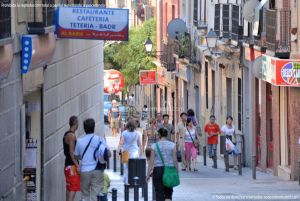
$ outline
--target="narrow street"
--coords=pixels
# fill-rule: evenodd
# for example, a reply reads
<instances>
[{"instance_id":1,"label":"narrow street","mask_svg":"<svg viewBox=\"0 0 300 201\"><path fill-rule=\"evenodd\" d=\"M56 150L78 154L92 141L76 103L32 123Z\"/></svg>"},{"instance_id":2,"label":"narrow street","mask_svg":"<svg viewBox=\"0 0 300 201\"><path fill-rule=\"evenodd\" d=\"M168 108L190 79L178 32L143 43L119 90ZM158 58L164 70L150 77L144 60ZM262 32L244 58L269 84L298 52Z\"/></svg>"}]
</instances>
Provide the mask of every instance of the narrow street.
<instances>
[{"instance_id":1,"label":"narrow street","mask_svg":"<svg viewBox=\"0 0 300 201\"><path fill-rule=\"evenodd\" d=\"M257 170L257 180L252 180L251 175L252 173L250 168L243 168L243 175L239 176L237 172L232 169L231 168L229 173L225 171L224 163L222 160L218 160L218 169L212 168L212 160L207 160L207 166L203 166L203 157L199 155L198 162L199 172L180 172L181 183L180 186L174 189L173 200L176 201L200 201L223 200L233 200L237 201L244 200L282 200L286 201L291 200L300 200L300 194L298 182L286 181L281 180L277 177L273 176L269 173L264 173ZM124 201L124 188L121 175L120 177L119 166L116 173L113 172L112 163L107 171L112 181L111 188L118 188L118 201ZM114 138L110 136L109 128L105 126L106 135L107 141L112 150L116 148L118 143L118 138ZM149 201L152 201L152 188L151 190L152 183L150 182L148 186L149 197ZM133 200L133 189L130 189L130 196L129 200ZM140 200L143 200L140 188Z\"/></svg>"}]
</instances>

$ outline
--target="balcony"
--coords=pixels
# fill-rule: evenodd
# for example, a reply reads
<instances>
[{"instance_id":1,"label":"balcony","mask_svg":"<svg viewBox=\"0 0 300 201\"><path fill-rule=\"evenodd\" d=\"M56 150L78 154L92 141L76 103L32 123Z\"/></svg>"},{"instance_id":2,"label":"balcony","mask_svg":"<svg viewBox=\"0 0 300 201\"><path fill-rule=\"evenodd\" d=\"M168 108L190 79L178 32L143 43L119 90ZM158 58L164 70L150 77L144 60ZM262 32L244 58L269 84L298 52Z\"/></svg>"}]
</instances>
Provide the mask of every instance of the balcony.
<instances>
[{"instance_id":1,"label":"balcony","mask_svg":"<svg viewBox=\"0 0 300 201\"><path fill-rule=\"evenodd\" d=\"M55 9L53 5L55 4L55 0L29 0L28 4L29 3L36 5L37 6L29 7L28 10L28 33L31 34L45 34L55 30L55 26L54 28L54 23ZM49 6L39 6L41 5L51 5Z\"/></svg>"},{"instance_id":2,"label":"balcony","mask_svg":"<svg viewBox=\"0 0 300 201\"><path fill-rule=\"evenodd\" d=\"M0 47L1 46L11 41L11 7L7 6L1 6L3 4L9 4L12 2L9 0L4 0L0 6Z\"/></svg>"},{"instance_id":3,"label":"balcony","mask_svg":"<svg viewBox=\"0 0 300 201\"><path fill-rule=\"evenodd\" d=\"M197 24L197 29L200 30L207 30L208 25L206 21L198 21Z\"/></svg>"},{"instance_id":4,"label":"balcony","mask_svg":"<svg viewBox=\"0 0 300 201\"><path fill-rule=\"evenodd\" d=\"M183 59L185 59L184 58L189 60L191 57L191 37L189 33L185 33L184 35L180 36L178 36L178 39L174 41L174 52L177 56L178 54L178 58Z\"/></svg>"},{"instance_id":5,"label":"balcony","mask_svg":"<svg viewBox=\"0 0 300 201\"><path fill-rule=\"evenodd\" d=\"M163 44L163 51L161 52L162 53L157 55L157 59L161 64L163 67L167 69L167 71L174 71L175 69L175 67L176 59L174 59L173 54L173 44L171 43L167 43L169 44Z\"/></svg>"},{"instance_id":6,"label":"balcony","mask_svg":"<svg viewBox=\"0 0 300 201\"><path fill-rule=\"evenodd\" d=\"M274 52L276 56L281 57L289 57L290 50L291 46L290 41L291 18L291 14L290 10L272 10L268 9L270 10L266 10L266 45L268 50ZM279 22L276 20L279 19Z\"/></svg>"}]
</instances>

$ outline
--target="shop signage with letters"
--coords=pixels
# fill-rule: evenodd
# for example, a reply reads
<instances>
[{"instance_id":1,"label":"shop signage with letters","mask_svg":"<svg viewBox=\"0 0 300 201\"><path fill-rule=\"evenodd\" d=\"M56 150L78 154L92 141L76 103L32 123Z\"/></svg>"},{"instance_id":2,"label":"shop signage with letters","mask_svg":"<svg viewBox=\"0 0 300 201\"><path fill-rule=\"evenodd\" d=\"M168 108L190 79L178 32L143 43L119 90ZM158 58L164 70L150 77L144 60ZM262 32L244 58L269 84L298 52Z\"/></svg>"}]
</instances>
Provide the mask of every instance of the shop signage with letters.
<instances>
[{"instance_id":1,"label":"shop signage with letters","mask_svg":"<svg viewBox=\"0 0 300 201\"><path fill-rule=\"evenodd\" d=\"M300 60L295 60L281 59L264 55L262 57L262 79L265 81L278 86L293 86L300 87Z\"/></svg>"},{"instance_id":2,"label":"shop signage with letters","mask_svg":"<svg viewBox=\"0 0 300 201\"><path fill-rule=\"evenodd\" d=\"M142 70L144 71L140 71L140 85L148 85L155 84L157 83L157 79L156 76L157 78L156 71L154 70Z\"/></svg>"},{"instance_id":3,"label":"shop signage with letters","mask_svg":"<svg viewBox=\"0 0 300 201\"><path fill-rule=\"evenodd\" d=\"M129 10L127 9L102 8L98 7L64 7L62 6L57 8L56 13L56 32L58 37L61 38L85 39L104 40L128 41L129 27Z\"/></svg>"}]
</instances>

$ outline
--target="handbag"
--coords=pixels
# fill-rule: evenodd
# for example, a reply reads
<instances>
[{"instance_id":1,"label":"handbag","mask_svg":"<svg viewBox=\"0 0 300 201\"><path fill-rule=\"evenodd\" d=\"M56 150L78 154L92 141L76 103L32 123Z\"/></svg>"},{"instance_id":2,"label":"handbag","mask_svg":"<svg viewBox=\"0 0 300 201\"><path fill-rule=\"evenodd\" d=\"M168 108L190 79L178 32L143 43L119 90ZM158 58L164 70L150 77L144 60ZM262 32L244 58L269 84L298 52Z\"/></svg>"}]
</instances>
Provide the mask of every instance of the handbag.
<instances>
[{"instance_id":1,"label":"handbag","mask_svg":"<svg viewBox=\"0 0 300 201\"><path fill-rule=\"evenodd\" d=\"M193 138L188 128L186 128L190 136L194 146L196 149L199 145L198 141L196 144L195 141L194 142ZM197 135L196 138L197 140Z\"/></svg>"},{"instance_id":2,"label":"handbag","mask_svg":"<svg viewBox=\"0 0 300 201\"><path fill-rule=\"evenodd\" d=\"M128 163L129 158L129 154L128 150L124 150L123 152L122 150L121 157L121 162L124 163ZM135 136L127 147L127 149L133 144L136 139L137 135L137 133Z\"/></svg>"},{"instance_id":3,"label":"handbag","mask_svg":"<svg viewBox=\"0 0 300 201\"><path fill-rule=\"evenodd\" d=\"M163 184L165 187L172 188L178 186L180 183L179 175L177 170L175 166L166 166L164 162L164 160L159 147L158 144L159 143L156 143L156 147L160 158L164 166L163 180Z\"/></svg>"}]
</instances>

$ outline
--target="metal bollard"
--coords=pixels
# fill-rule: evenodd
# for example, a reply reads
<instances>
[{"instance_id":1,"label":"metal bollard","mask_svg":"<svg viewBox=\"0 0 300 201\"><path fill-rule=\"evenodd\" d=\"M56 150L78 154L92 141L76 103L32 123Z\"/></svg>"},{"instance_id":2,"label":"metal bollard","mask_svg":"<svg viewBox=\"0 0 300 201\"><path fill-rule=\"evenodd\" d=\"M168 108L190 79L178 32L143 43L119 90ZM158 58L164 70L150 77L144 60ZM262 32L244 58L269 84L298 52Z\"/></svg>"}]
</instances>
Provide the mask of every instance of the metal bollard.
<instances>
[{"instance_id":1,"label":"metal bollard","mask_svg":"<svg viewBox=\"0 0 300 201\"><path fill-rule=\"evenodd\" d=\"M139 182L139 177L135 177L133 178L134 182L134 201L139 201L139 187L138 180Z\"/></svg>"},{"instance_id":2,"label":"metal bollard","mask_svg":"<svg viewBox=\"0 0 300 201\"><path fill-rule=\"evenodd\" d=\"M207 165L206 160L206 146L204 146L203 149L203 154L204 166L206 166Z\"/></svg>"},{"instance_id":3,"label":"metal bollard","mask_svg":"<svg viewBox=\"0 0 300 201\"><path fill-rule=\"evenodd\" d=\"M256 179L256 156L252 156L252 177L255 181Z\"/></svg>"},{"instance_id":4,"label":"metal bollard","mask_svg":"<svg viewBox=\"0 0 300 201\"><path fill-rule=\"evenodd\" d=\"M224 158L225 162L225 166L226 172L229 172L229 155L227 151L225 149Z\"/></svg>"},{"instance_id":5,"label":"metal bollard","mask_svg":"<svg viewBox=\"0 0 300 201\"><path fill-rule=\"evenodd\" d=\"M116 158L117 154L116 156L117 152L116 150L113 150L113 171L116 172L117 171L117 167L115 166L117 166L116 162Z\"/></svg>"},{"instance_id":6,"label":"metal bollard","mask_svg":"<svg viewBox=\"0 0 300 201\"><path fill-rule=\"evenodd\" d=\"M120 174L121 176L124 175L124 164L122 162L122 157L120 154Z\"/></svg>"},{"instance_id":7,"label":"metal bollard","mask_svg":"<svg viewBox=\"0 0 300 201\"><path fill-rule=\"evenodd\" d=\"M217 168L217 157L216 152L213 157L213 166L216 170Z\"/></svg>"},{"instance_id":8,"label":"metal bollard","mask_svg":"<svg viewBox=\"0 0 300 201\"><path fill-rule=\"evenodd\" d=\"M97 195L97 201L102 201L102 195Z\"/></svg>"},{"instance_id":9,"label":"metal bollard","mask_svg":"<svg viewBox=\"0 0 300 201\"><path fill-rule=\"evenodd\" d=\"M156 195L155 188L153 182L152 183L152 200L156 200Z\"/></svg>"},{"instance_id":10,"label":"metal bollard","mask_svg":"<svg viewBox=\"0 0 300 201\"><path fill-rule=\"evenodd\" d=\"M112 201L117 201L117 190L118 189L114 188L112 190Z\"/></svg>"},{"instance_id":11,"label":"metal bollard","mask_svg":"<svg viewBox=\"0 0 300 201\"><path fill-rule=\"evenodd\" d=\"M238 173L241 177L242 173L242 156L240 152L238 155Z\"/></svg>"},{"instance_id":12,"label":"metal bollard","mask_svg":"<svg viewBox=\"0 0 300 201\"><path fill-rule=\"evenodd\" d=\"M124 187L125 201L129 201L129 185L126 185L125 183Z\"/></svg>"},{"instance_id":13,"label":"metal bollard","mask_svg":"<svg viewBox=\"0 0 300 201\"><path fill-rule=\"evenodd\" d=\"M148 201L148 184L149 183L145 182L144 191L144 201Z\"/></svg>"}]
</instances>

